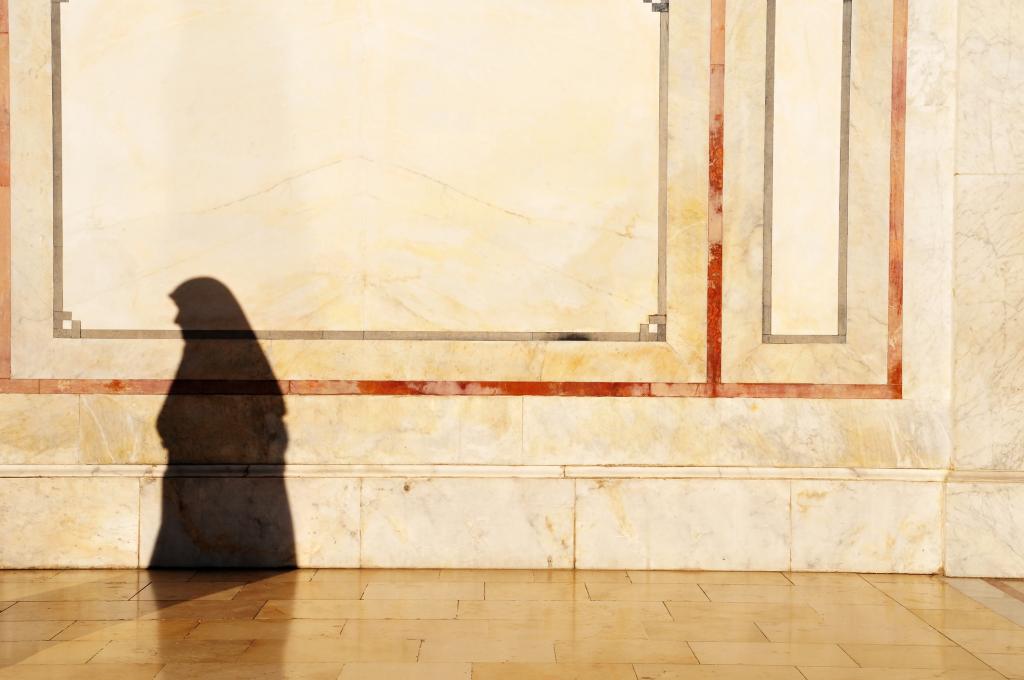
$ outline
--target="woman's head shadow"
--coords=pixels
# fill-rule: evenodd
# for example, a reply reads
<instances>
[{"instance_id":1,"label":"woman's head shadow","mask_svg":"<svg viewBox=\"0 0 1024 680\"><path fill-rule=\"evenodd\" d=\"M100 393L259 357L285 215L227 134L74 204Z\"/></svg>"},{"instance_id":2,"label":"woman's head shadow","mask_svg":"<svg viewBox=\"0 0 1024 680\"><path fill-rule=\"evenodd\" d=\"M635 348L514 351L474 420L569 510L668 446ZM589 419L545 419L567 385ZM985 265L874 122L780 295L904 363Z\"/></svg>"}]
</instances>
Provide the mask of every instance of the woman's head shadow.
<instances>
[{"instance_id":1,"label":"woman's head shadow","mask_svg":"<svg viewBox=\"0 0 1024 680\"><path fill-rule=\"evenodd\" d=\"M183 354L174 379L157 420L157 430L167 454L168 467L161 484L161 519L150 562L155 567L279 567L295 565L294 531L283 472L288 439L283 396L270 364L238 301L226 286L213 278L195 278L184 282L170 294L178 309L175 319L184 340Z\"/></svg>"}]
</instances>

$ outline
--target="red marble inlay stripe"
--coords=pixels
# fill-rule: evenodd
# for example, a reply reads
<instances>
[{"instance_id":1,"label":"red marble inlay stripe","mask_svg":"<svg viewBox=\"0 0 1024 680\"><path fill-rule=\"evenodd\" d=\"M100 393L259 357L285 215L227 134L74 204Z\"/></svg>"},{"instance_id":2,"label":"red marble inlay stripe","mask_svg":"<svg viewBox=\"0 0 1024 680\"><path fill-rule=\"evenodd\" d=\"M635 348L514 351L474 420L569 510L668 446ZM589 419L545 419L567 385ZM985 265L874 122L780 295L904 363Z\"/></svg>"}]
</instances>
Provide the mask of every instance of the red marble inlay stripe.
<instances>
[{"instance_id":1,"label":"red marble inlay stripe","mask_svg":"<svg viewBox=\"0 0 1024 680\"><path fill-rule=\"evenodd\" d=\"M889 278L887 380L888 384L903 386L903 287L904 247L906 114L907 41L908 29L908 0L894 0L893 39L893 54L890 191Z\"/></svg>"},{"instance_id":2,"label":"red marble inlay stripe","mask_svg":"<svg viewBox=\"0 0 1024 680\"><path fill-rule=\"evenodd\" d=\"M0 64L0 379L10 378L12 374L11 353L12 330L11 293L11 213L10 190L10 82L9 37L7 33L7 0L0 0Z\"/></svg>"},{"instance_id":3,"label":"red marble inlay stripe","mask_svg":"<svg viewBox=\"0 0 1024 680\"><path fill-rule=\"evenodd\" d=\"M898 399L899 386L881 385L839 385L736 383L730 384L684 383L606 382L391 381L277 381L210 380L206 381L182 381L174 385L175 394L214 395L257 395L278 393L302 396L345 395L432 396L503 396L620 397L763 398L838 399ZM26 379L22 380L0 380L0 394L98 394L163 396L170 392L173 380L70 380Z\"/></svg>"},{"instance_id":4,"label":"red marble inlay stripe","mask_svg":"<svg viewBox=\"0 0 1024 680\"><path fill-rule=\"evenodd\" d=\"M290 394L341 395L424 395L451 396L617 396L630 397L650 395L650 383L618 382L462 381L311 381L291 381L289 389Z\"/></svg>"},{"instance_id":5,"label":"red marble inlay stripe","mask_svg":"<svg viewBox=\"0 0 1024 680\"><path fill-rule=\"evenodd\" d=\"M17 379L13 380L9 379L0 379L0 394L35 394L39 392L39 381L32 379Z\"/></svg>"},{"instance_id":6,"label":"red marble inlay stripe","mask_svg":"<svg viewBox=\"0 0 1024 680\"><path fill-rule=\"evenodd\" d=\"M707 277L706 379L709 385L709 396L717 395L717 386L721 383L722 347L723 259L722 245L723 223L724 155L725 61L725 0L712 0L711 21L709 89L710 93L709 112L709 197L707 234L709 243Z\"/></svg>"}]
</instances>

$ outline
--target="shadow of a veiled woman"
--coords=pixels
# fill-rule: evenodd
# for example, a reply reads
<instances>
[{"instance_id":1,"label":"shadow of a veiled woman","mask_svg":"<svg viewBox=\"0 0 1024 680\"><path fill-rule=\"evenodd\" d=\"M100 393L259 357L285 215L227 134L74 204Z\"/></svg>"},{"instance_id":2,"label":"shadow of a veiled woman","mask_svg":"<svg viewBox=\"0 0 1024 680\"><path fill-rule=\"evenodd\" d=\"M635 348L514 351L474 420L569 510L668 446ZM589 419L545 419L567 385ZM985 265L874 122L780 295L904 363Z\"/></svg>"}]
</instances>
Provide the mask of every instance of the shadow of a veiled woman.
<instances>
[{"instance_id":1,"label":"shadow of a veiled woman","mask_svg":"<svg viewBox=\"0 0 1024 680\"><path fill-rule=\"evenodd\" d=\"M296 564L293 523L282 471L288 442L284 400L274 373L238 301L226 286L213 278L197 278L182 283L171 295L179 310L175 321L181 328L185 347L176 375L157 421L157 430L168 455L168 469L161 482L162 515L150 562L153 567L287 567ZM266 474L239 476L238 472L209 466L238 465L267 465Z\"/></svg>"}]
</instances>

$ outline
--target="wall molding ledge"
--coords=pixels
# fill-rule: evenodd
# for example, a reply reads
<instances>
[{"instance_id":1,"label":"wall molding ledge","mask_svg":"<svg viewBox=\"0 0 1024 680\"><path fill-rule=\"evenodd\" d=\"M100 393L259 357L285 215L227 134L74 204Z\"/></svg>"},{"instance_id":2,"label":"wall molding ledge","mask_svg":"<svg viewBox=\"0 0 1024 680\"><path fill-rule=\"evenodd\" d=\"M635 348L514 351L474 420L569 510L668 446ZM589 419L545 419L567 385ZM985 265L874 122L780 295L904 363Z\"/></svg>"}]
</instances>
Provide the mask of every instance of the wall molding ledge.
<instances>
[{"instance_id":1,"label":"wall molding ledge","mask_svg":"<svg viewBox=\"0 0 1024 680\"><path fill-rule=\"evenodd\" d=\"M0 478L99 477L135 478L188 477L385 478L489 478L568 479L693 479L772 480L887 481L912 482L987 481L978 477L969 477L943 469L812 468L644 466L480 465L437 464L433 465L354 464L290 465L210 465L64 464L60 465L0 465ZM1024 481L1024 473L1009 473L1009 477L990 475L993 481Z\"/></svg>"}]
</instances>

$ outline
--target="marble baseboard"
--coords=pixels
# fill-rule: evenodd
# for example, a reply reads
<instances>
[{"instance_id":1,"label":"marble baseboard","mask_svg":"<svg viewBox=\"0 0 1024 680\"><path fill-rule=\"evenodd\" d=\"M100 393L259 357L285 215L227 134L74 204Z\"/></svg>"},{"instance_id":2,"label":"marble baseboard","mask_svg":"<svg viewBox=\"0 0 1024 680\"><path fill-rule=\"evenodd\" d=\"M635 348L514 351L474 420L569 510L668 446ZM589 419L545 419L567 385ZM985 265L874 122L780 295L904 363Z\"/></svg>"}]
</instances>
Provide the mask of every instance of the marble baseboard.
<instances>
[{"instance_id":1,"label":"marble baseboard","mask_svg":"<svg viewBox=\"0 0 1024 680\"><path fill-rule=\"evenodd\" d=\"M950 576L1024 578L1024 473L990 473L966 475L964 480L949 483L946 488L946 525L945 570Z\"/></svg>"},{"instance_id":2,"label":"marble baseboard","mask_svg":"<svg viewBox=\"0 0 1024 680\"><path fill-rule=\"evenodd\" d=\"M292 466L286 469L236 466L174 471L152 466L0 466L0 531L10 539L0 544L0 567L147 567L167 530L162 533L164 508L204 506L200 527L187 514L166 524L180 564L273 564L286 560L308 567L611 568L902 572L987 576L1024 576L1024 560L1015 552L1024 523L1013 520L1024 508L1024 475L971 474L934 470L699 468L582 468L547 466L533 470L479 466ZM288 522L272 512L267 494L287 504ZM250 525L218 519L235 513L262 518ZM278 550L282 533L293 537L292 552ZM243 545L243 552L222 549L234 541Z\"/></svg>"}]
</instances>

